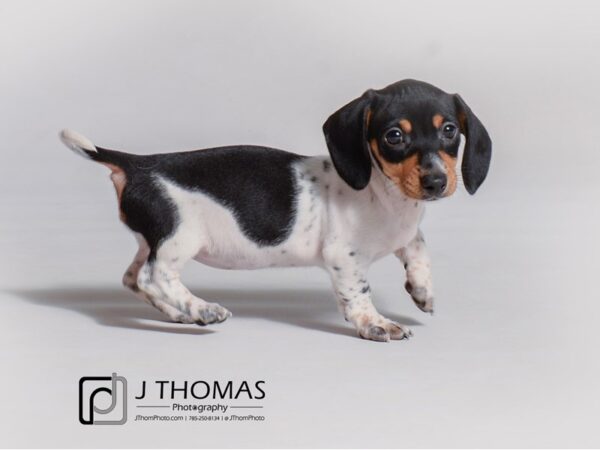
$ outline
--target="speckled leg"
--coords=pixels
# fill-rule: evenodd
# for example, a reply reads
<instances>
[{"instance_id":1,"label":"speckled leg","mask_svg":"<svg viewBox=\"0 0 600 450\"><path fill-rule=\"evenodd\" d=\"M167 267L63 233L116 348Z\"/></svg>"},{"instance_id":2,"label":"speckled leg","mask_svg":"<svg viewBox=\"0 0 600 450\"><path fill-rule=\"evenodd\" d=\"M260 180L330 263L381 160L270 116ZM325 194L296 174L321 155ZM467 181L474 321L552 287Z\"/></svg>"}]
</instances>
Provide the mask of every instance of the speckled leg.
<instances>
[{"instance_id":1,"label":"speckled leg","mask_svg":"<svg viewBox=\"0 0 600 450\"><path fill-rule=\"evenodd\" d=\"M150 252L150 249L145 240L140 235L136 235L139 247L138 251L135 256L133 261L124 273L122 281L123 285L131 290L135 293L139 293L138 280L139 271L147 260ZM146 301L148 300L144 297Z\"/></svg>"},{"instance_id":2,"label":"speckled leg","mask_svg":"<svg viewBox=\"0 0 600 450\"><path fill-rule=\"evenodd\" d=\"M198 241L191 236L185 235L181 232L177 232L174 236L162 243L153 260L152 255L139 271L138 282L138 287L155 307L163 312L173 321L185 323L195 323L199 325L205 325L222 322L232 315L228 310L215 303L210 303L193 295L181 282L179 272L187 262L197 253L200 246Z\"/></svg>"},{"instance_id":3,"label":"speckled leg","mask_svg":"<svg viewBox=\"0 0 600 450\"><path fill-rule=\"evenodd\" d=\"M159 310L173 320L179 322L189 323L193 322L178 311L157 297L152 297L140 289L138 283L140 272L146 263L150 252L150 249L143 237L136 235L139 246L138 252L136 254L133 261L124 273L122 281L124 286L130 289L138 297Z\"/></svg>"},{"instance_id":4,"label":"speckled leg","mask_svg":"<svg viewBox=\"0 0 600 450\"><path fill-rule=\"evenodd\" d=\"M433 305L434 299L430 260L422 233L420 229L414 239L405 247L395 252L395 255L403 262L406 272L406 276L407 280L405 284L406 289L419 309L425 312L433 314Z\"/></svg>"},{"instance_id":5,"label":"speckled leg","mask_svg":"<svg viewBox=\"0 0 600 450\"><path fill-rule=\"evenodd\" d=\"M391 339L405 339L412 335L410 329L379 314L372 302L370 287L366 278L366 270L358 264L352 252L335 252L332 258L328 258L329 262L326 267L330 274L340 309L346 319L355 326L360 336L366 339L385 342ZM348 254L348 258L339 255L344 253Z\"/></svg>"}]
</instances>

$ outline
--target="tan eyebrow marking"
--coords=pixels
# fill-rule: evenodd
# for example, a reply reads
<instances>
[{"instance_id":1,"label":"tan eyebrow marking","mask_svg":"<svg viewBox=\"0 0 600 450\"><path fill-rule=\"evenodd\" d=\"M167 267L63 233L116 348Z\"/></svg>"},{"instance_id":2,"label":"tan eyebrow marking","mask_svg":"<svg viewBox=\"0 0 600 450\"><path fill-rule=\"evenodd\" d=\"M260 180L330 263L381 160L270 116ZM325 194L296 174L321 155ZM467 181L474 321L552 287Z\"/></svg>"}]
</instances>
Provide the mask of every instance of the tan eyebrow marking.
<instances>
[{"instance_id":1,"label":"tan eyebrow marking","mask_svg":"<svg viewBox=\"0 0 600 450\"><path fill-rule=\"evenodd\" d=\"M399 121L399 124L403 132L407 133L411 133L412 131L412 125L410 121L406 119L403 119Z\"/></svg>"},{"instance_id":2,"label":"tan eyebrow marking","mask_svg":"<svg viewBox=\"0 0 600 450\"><path fill-rule=\"evenodd\" d=\"M435 114L433 117L433 124L435 128L440 128L444 120L443 116L439 114Z\"/></svg>"}]
</instances>

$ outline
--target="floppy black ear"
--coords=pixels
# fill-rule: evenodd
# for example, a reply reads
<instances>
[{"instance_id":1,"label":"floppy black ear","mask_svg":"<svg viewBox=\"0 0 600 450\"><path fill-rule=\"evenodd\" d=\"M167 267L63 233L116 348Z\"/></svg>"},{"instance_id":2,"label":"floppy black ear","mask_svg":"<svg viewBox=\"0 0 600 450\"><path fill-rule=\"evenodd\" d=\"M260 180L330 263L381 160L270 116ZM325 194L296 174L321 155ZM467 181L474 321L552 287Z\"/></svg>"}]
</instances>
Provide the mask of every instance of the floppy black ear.
<instances>
[{"instance_id":1,"label":"floppy black ear","mask_svg":"<svg viewBox=\"0 0 600 450\"><path fill-rule=\"evenodd\" d=\"M458 94L455 94L454 97L459 118L461 131L466 136L462 165L462 171L463 179L466 189L470 194L474 194L483 182L487 175L490 163L492 150L492 142L484 126Z\"/></svg>"},{"instance_id":2,"label":"floppy black ear","mask_svg":"<svg viewBox=\"0 0 600 450\"><path fill-rule=\"evenodd\" d=\"M369 90L331 115L323 125L323 130L328 148L334 165L341 178L355 190L360 190L366 187L370 179L371 173L371 162L367 138L367 120L374 91Z\"/></svg>"}]
</instances>

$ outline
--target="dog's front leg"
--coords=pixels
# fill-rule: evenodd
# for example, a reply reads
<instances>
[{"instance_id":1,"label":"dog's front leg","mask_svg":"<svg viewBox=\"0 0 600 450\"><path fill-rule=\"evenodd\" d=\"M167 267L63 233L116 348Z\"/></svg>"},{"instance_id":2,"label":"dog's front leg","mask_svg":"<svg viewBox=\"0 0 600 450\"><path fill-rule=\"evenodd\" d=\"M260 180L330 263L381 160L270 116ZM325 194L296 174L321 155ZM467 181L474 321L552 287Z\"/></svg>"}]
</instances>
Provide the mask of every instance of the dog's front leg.
<instances>
[{"instance_id":1,"label":"dog's front leg","mask_svg":"<svg viewBox=\"0 0 600 450\"><path fill-rule=\"evenodd\" d=\"M343 313L345 318L355 326L360 336L366 339L385 342L391 339L403 339L412 335L411 331L406 327L384 317L378 312L372 302L370 288L366 276L366 268L356 263L357 259L353 257L346 258L332 257L326 259L326 268L330 274L340 309Z\"/></svg>"},{"instance_id":2,"label":"dog's front leg","mask_svg":"<svg viewBox=\"0 0 600 450\"><path fill-rule=\"evenodd\" d=\"M406 272L407 279L405 287L415 303L422 311L433 314L433 301L434 299L430 260L422 232L418 230L417 234L409 244L395 252L395 255L403 262Z\"/></svg>"}]
</instances>

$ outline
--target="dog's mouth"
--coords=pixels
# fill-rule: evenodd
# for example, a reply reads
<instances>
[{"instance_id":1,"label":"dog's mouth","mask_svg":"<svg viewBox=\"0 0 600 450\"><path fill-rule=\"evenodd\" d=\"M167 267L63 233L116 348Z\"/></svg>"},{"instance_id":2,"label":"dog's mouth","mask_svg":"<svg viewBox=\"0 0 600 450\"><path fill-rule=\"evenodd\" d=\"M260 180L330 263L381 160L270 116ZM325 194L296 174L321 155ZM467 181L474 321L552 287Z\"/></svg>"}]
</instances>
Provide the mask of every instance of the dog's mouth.
<instances>
[{"instance_id":1,"label":"dog's mouth","mask_svg":"<svg viewBox=\"0 0 600 450\"><path fill-rule=\"evenodd\" d=\"M397 183L400 190L408 197L415 200L431 202L439 200L449 196L454 193L454 189L450 189L450 187L444 187L444 190L441 192L429 192L424 189L420 186L416 189L409 185L408 186L402 183Z\"/></svg>"},{"instance_id":2,"label":"dog's mouth","mask_svg":"<svg viewBox=\"0 0 600 450\"><path fill-rule=\"evenodd\" d=\"M440 199L444 197L444 195L436 196L423 195L420 199L420 200L425 201L432 202Z\"/></svg>"}]
</instances>

